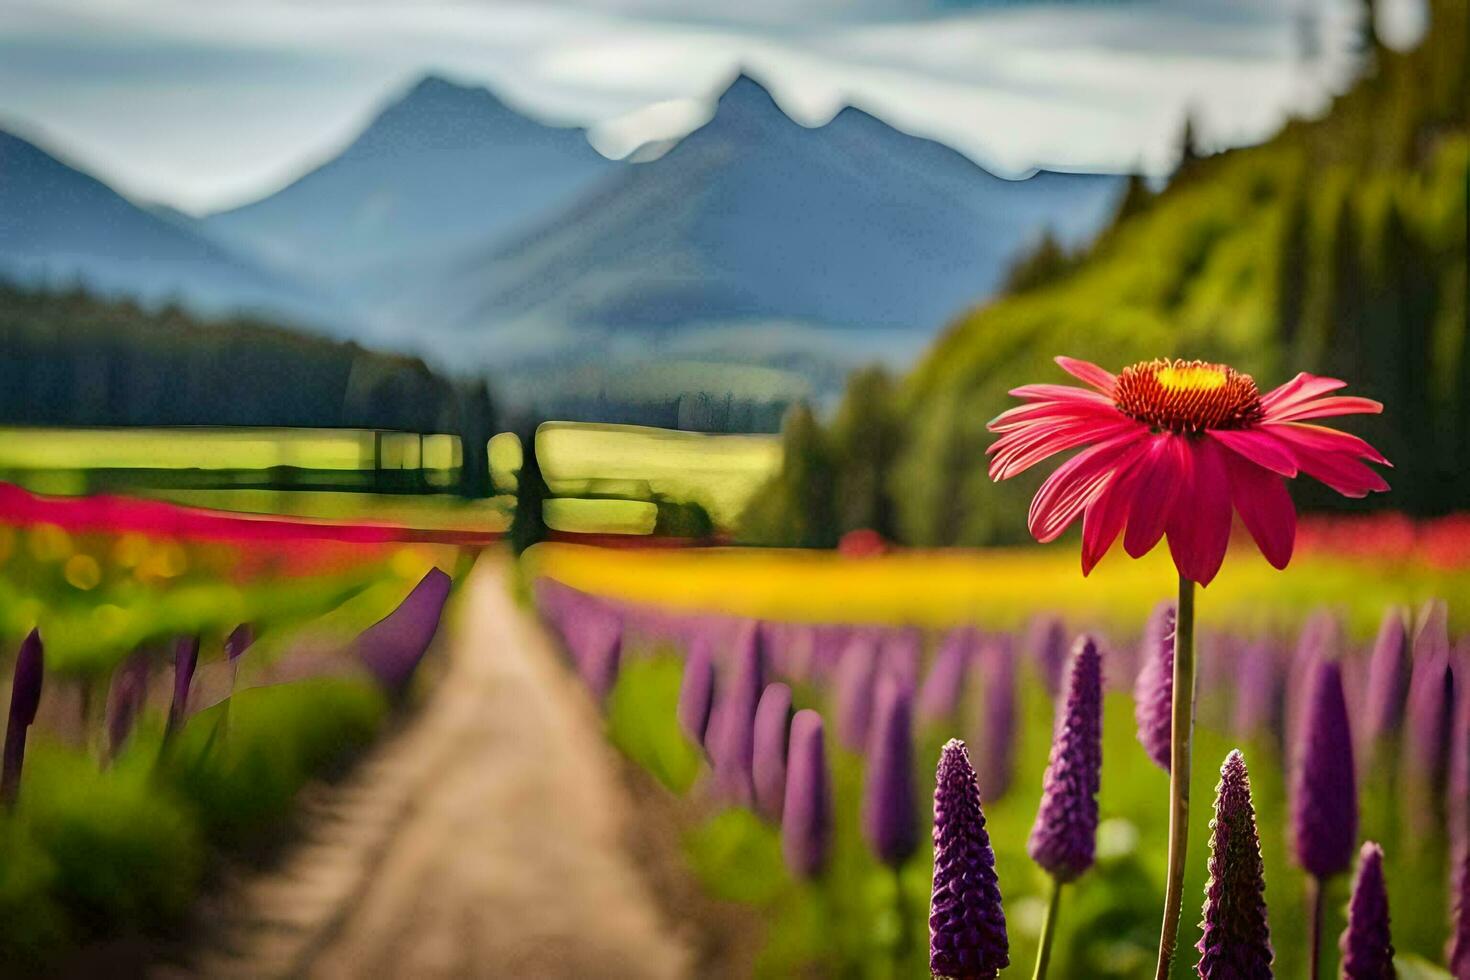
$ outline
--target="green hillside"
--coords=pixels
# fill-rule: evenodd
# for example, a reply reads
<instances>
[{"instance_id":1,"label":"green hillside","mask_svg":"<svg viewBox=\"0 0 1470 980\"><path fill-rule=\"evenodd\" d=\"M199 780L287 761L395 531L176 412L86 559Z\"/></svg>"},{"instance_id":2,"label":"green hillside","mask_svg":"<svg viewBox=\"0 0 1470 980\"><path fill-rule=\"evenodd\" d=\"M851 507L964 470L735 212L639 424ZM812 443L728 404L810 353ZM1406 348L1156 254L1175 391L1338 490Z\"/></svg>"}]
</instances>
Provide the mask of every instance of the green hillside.
<instances>
[{"instance_id":1,"label":"green hillside","mask_svg":"<svg viewBox=\"0 0 1470 980\"><path fill-rule=\"evenodd\" d=\"M1056 353L1092 359L1111 369L1154 356L1173 355L1225 361L1251 372L1267 388L1304 369L1349 379L1353 390L1385 401L1387 414L1357 426L1396 463L1393 493L1374 502L1422 514L1466 506L1463 474L1470 472L1470 355L1466 341L1466 200L1470 169L1470 134L1467 130L1466 5L1460 0L1435 0L1430 34L1411 54L1374 50L1374 68L1320 120L1292 123L1265 145L1187 161L1160 195L1132 194L1116 222L1085 255L1065 259L1039 254L1012 278L1021 288L957 321L908 379L899 397L909 436L890 477L900 537L914 544L980 543L1021 537L1027 501L1044 472L998 487L984 473L985 423L1009 405L1007 389L1032 381L1068 381L1050 361ZM1329 498L1307 489L1303 504L1329 505Z\"/></svg>"}]
</instances>

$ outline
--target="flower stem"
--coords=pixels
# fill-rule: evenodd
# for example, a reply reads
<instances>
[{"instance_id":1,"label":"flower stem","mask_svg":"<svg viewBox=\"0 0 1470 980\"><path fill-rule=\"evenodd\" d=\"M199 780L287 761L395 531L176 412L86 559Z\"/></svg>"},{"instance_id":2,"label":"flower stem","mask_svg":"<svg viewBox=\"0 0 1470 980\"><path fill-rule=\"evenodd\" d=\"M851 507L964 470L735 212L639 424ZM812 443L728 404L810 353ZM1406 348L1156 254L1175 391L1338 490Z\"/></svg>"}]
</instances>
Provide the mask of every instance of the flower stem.
<instances>
[{"instance_id":1,"label":"flower stem","mask_svg":"<svg viewBox=\"0 0 1470 980\"><path fill-rule=\"evenodd\" d=\"M1044 980L1047 974L1056 925L1062 885L1055 877L1050 876L1049 898L1046 912L1044 917L1033 980Z\"/></svg>"},{"instance_id":2,"label":"flower stem","mask_svg":"<svg viewBox=\"0 0 1470 980\"><path fill-rule=\"evenodd\" d=\"M904 976L913 938L913 932L908 921L904 896L902 873L900 868L894 867L894 903L898 926L898 932L894 948L895 976Z\"/></svg>"},{"instance_id":3,"label":"flower stem","mask_svg":"<svg viewBox=\"0 0 1470 980\"><path fill-rule=\"evenodd\" d=\"M1155 980L1167 980L1172 966L1178 935L1188 837L1188 821L1195 678L1194 613L1195 583L1181 575L1179 581L1173 672L1170 768L1170 800L1168 866L1165 903Z\"/></svg>"},{"instance_id":4,"label":"flower stem","mask_svg":"<svg viewBox=\"0 0 1470 980\"><path fill-rule=\"evenodd\" d=\"M1307 898L1310 911L1310 923L1307 978L1314 980L1319 976L1321 936L1324 910L1323 906L1324 896L1323 882L1314 875L1308 875L1306 884Z\"/></svg>"}]
</instances>

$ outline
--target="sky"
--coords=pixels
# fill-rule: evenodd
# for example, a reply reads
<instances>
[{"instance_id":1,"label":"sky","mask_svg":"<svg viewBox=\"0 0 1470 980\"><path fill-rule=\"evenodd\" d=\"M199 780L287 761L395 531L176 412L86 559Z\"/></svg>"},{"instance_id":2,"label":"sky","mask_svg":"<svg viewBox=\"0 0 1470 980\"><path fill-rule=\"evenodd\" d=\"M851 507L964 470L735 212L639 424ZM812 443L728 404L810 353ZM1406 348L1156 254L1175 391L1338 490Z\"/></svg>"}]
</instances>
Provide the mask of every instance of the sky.
<instances>
[{"instance_id":1,"label":"sky","mask_svg":"<svg viewBox=\"0 0 1470 980\"><path fill-rule=\"evenodd\" d=\"M135 198L199 213L248 201L279 187L346 144L382 104L429 70L488 85L521 111L550 122L591 127L594 146L616 157L649 140L677 137L708 118L711 97L741 66L766 83L789 116L818 126L845 104L856 104L906 131L945 142L1001 175L1020 176L1035 167L1165 173L1173 162L1183 118L1191 113L1206 144L1219 147L1259 141L1290 115L1319 113L1357 70L1354 26L1360 0L1103 0L1039 3L1022 0L628 0L439 2L408 0L0 0L0 126L33 139ZM1389 0L1390 34L1413 35L1415 0Z\"/></svg>"}]
</instances>

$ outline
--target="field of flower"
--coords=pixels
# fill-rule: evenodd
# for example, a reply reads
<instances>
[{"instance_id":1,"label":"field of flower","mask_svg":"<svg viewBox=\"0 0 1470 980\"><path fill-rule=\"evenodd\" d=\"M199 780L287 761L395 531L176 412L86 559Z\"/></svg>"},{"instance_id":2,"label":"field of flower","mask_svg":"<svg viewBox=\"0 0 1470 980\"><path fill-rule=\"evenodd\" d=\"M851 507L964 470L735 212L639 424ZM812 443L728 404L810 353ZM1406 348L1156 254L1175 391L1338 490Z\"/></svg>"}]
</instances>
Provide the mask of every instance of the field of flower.
<instances>
[{"instance_id":1,"label":"field of flower","mask_svg":"<svg viewBox=\"0 0 1470 980\"><path fill-rule=\"evenodd\" d=\"M1009 976L1030 975L1046 913L1049 878L1027 854L1060 702L1078 635L1096 636L1103 671L1102 756L1095 866L1064 888L1049 975L1068 978L1152 976L1166 863L1168 774L1150 758L1157 739L1139 735L1134 686L1154 647L1145 626L1174 589L1173 565L1159 552L1135 563L1115 554L1084 580L1072 548L894 554L867 558L784 551L611 551L548 543L528 552L527 570L539 608L605 712L611 741L690 804L685 856L711 893L759 908L769 929L760 957L760 975L923 976L929 971L930 805L940 748L949 738L964 738L976 767L1009 933ZM1366 523L1317 522L1301 534L1301 555L1282 573L1239 546L1202 596L1190 840L1176 977L1194 976L1217 781L1229 751L1242 750L1260 834L1275 976L1304 976L1310 907L1291 822L1311 706L1338 682L1352 735L1335 749L1354 760L1357 788L1331 826L1358 820L1353 842L1376 840L1383 848L1399 977L1441 977L1451 925L1450 861L1470 756L1470 713L1460 697L1470 654L1470 555L1461 521L1428 526L1375 517ZM1336 974L1352 869L1345 866L1326 878L1322 977Z\"/></svg>"},{"instance_id":2,"label":"field of flower","mask_svg":"<svg viewBox=\"0 0 1470 980\"><path fill-rule=\"evenodd\" d=\"M210 870L223 856L250 856L279 837L298 789L365 747L383 728L438 624L451 580L435 567L459 574L468 555L455 546L359 540L340 528L306 528L307 537L290 537L280 526L219 522L203 537L175 534L172 528L97 530L94 501L54 508L61 523L15 520L30 498L7 498L6 523L0 523L0 629L4 698L10 706L0 798L0 973L24 975L33 968L55 969L68 954L100 942L150 941L177 931ZM144 510L149 517L173 512L181 527L197 513ZM385 538L380 526L357 534ZM121 504L111 514L134 515Z\"/></svg>"}]
</instances>

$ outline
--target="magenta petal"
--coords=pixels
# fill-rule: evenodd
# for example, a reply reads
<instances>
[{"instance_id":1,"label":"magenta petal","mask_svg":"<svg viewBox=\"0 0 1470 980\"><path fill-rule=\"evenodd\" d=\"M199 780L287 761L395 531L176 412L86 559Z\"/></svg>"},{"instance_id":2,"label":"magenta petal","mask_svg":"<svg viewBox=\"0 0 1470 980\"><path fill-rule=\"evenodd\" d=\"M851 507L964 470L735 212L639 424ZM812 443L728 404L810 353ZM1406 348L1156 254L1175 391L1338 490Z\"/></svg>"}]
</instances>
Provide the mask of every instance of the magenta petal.
<instances>
[{"instance_id":1,"label":"magenta petal","mask_svg":"<svg viewBox=\"0 0 1470 980\"><path fill-rule=\"evenodd\" d=\"M1279 407L1267 413L1267 421L1274 422L1298 421L1309 419L1355 414L1381 414L1383 407L1382 403L1372 399L1353 396L1336 396L1297 403L1285 409Z\"/></svg>"},{"instance_id":2,"label":"magenta petal","mask_svg":"<svg viewBox=\"0 0 1470 980\"><path fill-rule=\"evenodd\" d=\"M1280 411L1285 411L1301 403L1346 386L1346 382L1337 379L1322 377L1303 372L1297 375L1290 381L1265 394L1260 402L1268 417Z\"/></svg>"},{"instance_id":3,"label":"magenta petal","mask_svg":"<svg viewBox=\"0 0 1470 980\"><path fill-rule=\"evenodd\" d=\"M1114 407L1112 399L1100 393L1066 385L1048 384L1031 384L1012 389L1009 394L1025 401L1034 402L1053 401L1095 405L1106 407Z\"/></svg>"},{"instance_id":4,"label":"magenta petal","mask_svg":"<svg viewBox=\"0 0 1470 980\"><path fill-rule=\"evenodd\" d=\"M1388 460L1366 441L1349 433L1323 426L1304 423L1281 423L1271 425L1266 428L1274 437L1287 439L1293 445L1305 446L1324 453L1340 453L1347 456L1362 458L1374 463L1391 466Z\"/></svg>"},{"instance_id":5,"label":"magenta petal","mask_svg":"<svg viewBox=\"0 0 1470 980\"><path fill-rule=\"evenodd\" d=\"M1085 444L1105 441L1121 434L1141 431L1141 425L1130 420L1121 420L1112 424L1102 424L1087 422L1062 428L1043 427L1035 434L1012 433L997 441L991 451L995 453L990 463L989 474L993 480L1007 479L1017 475L1051 456Z\"/></svg>"},{"instance_id":6,"label":"magenta petal","mask_svg":"<svg viewBox=\"0 0 1470 980\"><path fill-rule=\"evenodd\" d=\"M1117 471L1085 511L1083 541L1081 557L1083 575L1087 576L1110 548L1125 525L1138 471L1135 463L1147 450L1147 446L1139 446L1120 462Z\"/></svg>"},{"instance_id":7,"label":"magenta petal","mask_svg":"<svg viewBox=\"0 0 1470 980\"><path fill-rule=\"evenodd\" d=\"M1320 448L1316 440L1298 433L1299 426L1291 425L1269 426L1277 436L1292 445L1302 471L1347 497L1361 497L1372 491L1385 491L1389 488L1386 481L1367 466L1351 456L1335 450L1327 451Z\"/></svg>"},{"instance_id":8,"label":"magenta petal","mask_svg":"<svg viewBox=\"0 0 1470 980\"><path fill-rule=\"evenodd\" d=\"M1068 400L1061 401L1029 402L1009 409L987 423L987 429L992 432L1005 433L1025 428L1043 422L1062 423L1081 422L1094 420L1114 421L1122 416L1114 406Z\"/></svg>"},{"instance_id":9,"label":"magenta petal","mask_svg":"<svg viewBox=\"0 0 1470 980\"><path fill-rule=\"evenodd\" d=\"M1055 539L1079 516L1105 485L1114 464L1135 440L1135 434L1129 432L1089 448L1066 462L1045 481L1033 500L1028 517L1028 526L1038 541L1045 543Z\"/></svg>"},{"instance_id":10,"label":"magenta petal","mask_svg":"<svg viewBox=\"0 0 1470 980\"><path fill-rule=\"evenodd\" d=\"M1295 508L1282 478L1232 453L1225 453L1224 457L1229 476L1232 502L1262 553L1275 568L1284 569L1292 557L1296 527Z\"/></svg>"},{"instance_id":11,"label":"magenta petal","mask_svg":"<svg viewBox=\"0 0 1470 980\"><path fill-rule=\"evenodd\" d=\"M1289 447L1262 430L1211 430L1207 434L1235 453L1260 466L1286 477L1295 477L1298 473L1298 467Z\"/></svg>"},{"instance_id":12,"label":"magenta petal","mask_svg":"<svg viewBox=\"0 0 1470 980\"><path fill-rule=\"evenodd\" d=\"M1171 554L1181 574L1203 586L1208 585L1218 572L1228 546L1232 512L1223 450L1209 439L1184 446L1190 461L1189 485L1180 493L1171 512L1167 531Z\"/></svg>"},{"instance_id":13,"label":"magenta petal","mask_svg":"<svg viewBox=\"0 0 1470 980\"><path fill-rule=\"evenodd\" d=\"M1185 458L1179 437L1166 434L1152 438L1148 453L1137 466L1138 474L1129 506L1128 525L1124 537L1124 549L1132 558L1138 558L1149 552L1163 536L1167 521L1186 476Z\"/></svg>"},{"instance_id":14,"label":"magenta petal","mask_svg":"<svg viewBox=\"0 0 1470 980\"><path fill-rule=\"evenodd\" d=\"M1116 384L1116 376L1093 363L1064 356L1057 356L1054 361L1065 371L1095 388L1103 394L1111 396Z\"/></svg>"}]
</instances>

